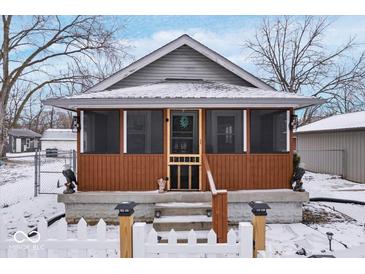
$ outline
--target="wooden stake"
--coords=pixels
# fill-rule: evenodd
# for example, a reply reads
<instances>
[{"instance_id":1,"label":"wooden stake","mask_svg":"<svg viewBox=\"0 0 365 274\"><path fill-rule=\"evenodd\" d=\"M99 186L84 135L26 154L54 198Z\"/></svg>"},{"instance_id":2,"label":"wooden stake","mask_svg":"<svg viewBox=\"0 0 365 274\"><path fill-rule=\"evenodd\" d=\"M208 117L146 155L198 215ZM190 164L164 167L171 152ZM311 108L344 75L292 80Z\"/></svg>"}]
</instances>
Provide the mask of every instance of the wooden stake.
<instances>
[{"instance_id":1,"label":"wooden stake","mask_svg":"<svg viewBox=\"0 0 365 274\"><path fill-rule=\"evenodd\" d=\"M129 216L121 216L119 217L120 229L120 257L123 258L132 258L132 233L133 219L133 215Z\"/></svg>"},{"instance_id":2,"label":"wooden stake","mask_svg":"<svg viewBox=\"0 0 365 274\"><path fill-rule=\"evenodd\" d=\"M254 257L257 257L257 251L260 250L265 250L265 244L266 236L265 238L266 228L266 216L255 216L254 214L252 221L253 228L254 252Z\"/></svg>"}]
</instances>

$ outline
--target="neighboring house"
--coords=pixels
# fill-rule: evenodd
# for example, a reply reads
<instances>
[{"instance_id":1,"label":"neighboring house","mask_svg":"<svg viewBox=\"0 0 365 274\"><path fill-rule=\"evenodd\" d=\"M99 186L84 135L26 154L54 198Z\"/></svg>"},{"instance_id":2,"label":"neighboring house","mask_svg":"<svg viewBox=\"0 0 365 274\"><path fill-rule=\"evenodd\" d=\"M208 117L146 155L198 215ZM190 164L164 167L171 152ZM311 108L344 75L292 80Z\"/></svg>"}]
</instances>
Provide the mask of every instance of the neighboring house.
<instances>
[{"instance_id":1,"label":"neighboring house","mask_svg":"<svg viewBox=\"0 0 365 274\"><path fill-rule=\"evenodd\" d=\"M23 128L19 128L21 129L10 129L8 132L8 137L7 152L12 153L30 152L34 152L37 148L40 148L40 144L39 141L41 137L41 135L29 129Z\"/></svg>"},{"instance_id":2,"label":"neighboring house","mask_svg":"<svg viewBox=\"0 0 365 274\"><path fill-rule=\"evenodd\" d=\"M365 183L365 111L338 115L323 119L313 123L300 127L296 130L297 144L297 150L301 157L304 168L310 171L340 175L349 180L361 183Z\"/></svg>"},{"instance_id":3,"label":"neighboring house","mask_svg":"<svg viewBox=\"0 0 365 274\"><path fill-rule=\"evenodd\" d=\"M77 148L77 134L70 129L49 129L45 130L42 136L41 141L42 150L50 149L54 149L55 148L60 151L65 151L76 150Z\"/></svg>"},{"instance_id":4,"label":"neighboring house","mask_svg":"<svg viewBox=\"0 0 365 274\"><path fill-rule=\"evenodd\" d=\"M291 139L292 133L291 126L294 110L322 103L319 99L276 91L259 79L187 35L183 35L111 76L80 95L45 100L45 104L77 112L79 120L78 143L78 193L69 196L60 194L59 201L66 203L66 219L71 220L83 217L92 219L100 213L105 218L117 216L114 211L115 203L128 199L138 203L135 217L150 220L153 216L153 208L157 202L210 202L210 185L207 178L208 162L217 188L228 190L229 216L230 221L237 221L250 215L247 203L252 200L262 200L270 202L273 214L268 219L283 222L300 221L302 216L302 202L308 200L308 194L291 191L292 163L293 152ZM150 191L157 190L157 178L167 178L167 194L162 194Z\"/></svg>"}]
</instances>

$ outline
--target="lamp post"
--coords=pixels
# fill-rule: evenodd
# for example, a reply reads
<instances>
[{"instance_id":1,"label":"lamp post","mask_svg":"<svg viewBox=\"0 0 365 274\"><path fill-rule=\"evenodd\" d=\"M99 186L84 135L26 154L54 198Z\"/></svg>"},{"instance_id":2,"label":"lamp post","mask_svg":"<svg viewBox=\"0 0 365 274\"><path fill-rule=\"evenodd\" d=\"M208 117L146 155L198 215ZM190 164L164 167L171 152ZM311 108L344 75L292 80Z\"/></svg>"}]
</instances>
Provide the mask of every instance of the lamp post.
<instances>
[{"instance_id":1,"label":"lamp post","mask_svg":"<svg viewBox=\"0 0 365 274\"><path fill-rule=\"evenodd\" d=\"M327 237L329 241L329 251L333 251L332 248L331 241L332 243L333 235L335 235L331 232L326 232Z\"/></svg>"},{"instance_id":2,"label":"lamp post","mask_svg":"<svg viewBox=\"0 0 365 274\"><path fill-rule=\"evenodd\" d=\"M136 203L132 201L126 201L128 202L123 202L119 204L114 208L119 211L118 212L119 219L120 239L120 257L123 258L131 258L132 256L132 234L133 218L134 208L136 205Z\"/></svg>"},{"instance_id":3,"label":"lamp post","mask_svg":"<svg viewBox=\"0 0 365 274\"><path fill-rule=\"evenodd\" d=\"M253 216L252 220L253 230L254 252L253 256L257 258L257 251L260 250L265 250L265 238L266 228L265 230L266 223L267 209L271 209L269 205L266 203L259 201L252 201L248 203L250 204L249 205L252 209Z\"/></svg>"}]
</instances>

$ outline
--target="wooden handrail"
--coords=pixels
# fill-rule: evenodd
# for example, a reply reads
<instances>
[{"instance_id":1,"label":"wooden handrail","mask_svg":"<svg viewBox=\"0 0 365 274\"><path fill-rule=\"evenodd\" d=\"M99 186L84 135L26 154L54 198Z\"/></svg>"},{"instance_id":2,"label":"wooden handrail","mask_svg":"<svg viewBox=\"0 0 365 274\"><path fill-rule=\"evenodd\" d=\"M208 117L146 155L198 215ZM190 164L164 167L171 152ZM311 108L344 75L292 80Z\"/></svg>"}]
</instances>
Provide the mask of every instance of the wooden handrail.
<instances>
[{"instance_id":1,"label":"wooden handrail","mask_svg":"<svg viewBox=\"0 0 365 274\"><path fill-rule=\"evenodd\" d=\"M208 160L205 154L203 154L203 164L208 178L211 194L212 192L212 227L215 232L217 236L217 240L219 243L223 243L227 242L228 222L228 213L227 190L217 190L215 184L214 180L209 164Z\"/></svg>"},{"instance_id":2,"label":"wooden handrail","mask_svg":"<svg viewBox=\"0 0 365 274\"><path fill-rule=\"evenodd\" d=\"M211 170L209 164L208 160L205 154L203 154L203 162L207 175L210 188L210 190L212 193L212 195L217 195L218 193L218 192L215 185L214 178L213 178Z\"/></svg>"}]
</instances>

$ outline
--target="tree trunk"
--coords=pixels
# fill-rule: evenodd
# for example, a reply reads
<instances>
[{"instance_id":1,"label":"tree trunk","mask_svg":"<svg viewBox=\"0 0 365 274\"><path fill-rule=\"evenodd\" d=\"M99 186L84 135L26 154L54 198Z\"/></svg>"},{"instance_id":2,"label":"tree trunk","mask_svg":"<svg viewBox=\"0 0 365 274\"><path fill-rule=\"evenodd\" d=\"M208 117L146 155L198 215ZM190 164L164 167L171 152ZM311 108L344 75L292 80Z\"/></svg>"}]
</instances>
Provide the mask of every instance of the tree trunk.
<instances>
[{"instance_id":1,"label":"tree trunk","mask_svg":"<svg viewBox=\"0 0 365 274\"><path fill-rule=\"evenodd\" d=\"M5 157L6 155L6 150L5 145L7 138L7 131L5 125L5 109L3 103L1 103L2 99L0 96L0 158Z\"/></svg>"}]
</instances>

